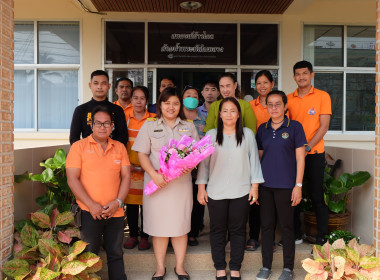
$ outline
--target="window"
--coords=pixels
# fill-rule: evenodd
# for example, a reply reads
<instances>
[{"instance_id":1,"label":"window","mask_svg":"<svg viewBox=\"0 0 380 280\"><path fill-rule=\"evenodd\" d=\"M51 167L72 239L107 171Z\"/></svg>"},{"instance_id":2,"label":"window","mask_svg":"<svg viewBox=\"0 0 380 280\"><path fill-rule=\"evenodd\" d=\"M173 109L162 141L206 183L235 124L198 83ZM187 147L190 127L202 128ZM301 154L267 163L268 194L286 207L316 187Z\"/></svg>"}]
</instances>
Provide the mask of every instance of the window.
<instances>
[{"instance_id":1,"label":"window","mask_svg":"<svg viewBox=\"0 0 380 280\"><path fill-rule=\"evenodd\" d=\"M355 131L374 131L375 127L375 54L376 30L374 26L343 26L321 25L304 25L304 44L303 48L304 54L304 59L309 61L313 64L315 73L314 86L329 93L332 101L332 118L330 124L330 131L350 132Z\"/></svg>"},{"instance_id":2,"label":"window","mask_svg":"<svg viewBox=\"0 0 380 280\"><path fill-rule=\"evenodd\" d=\"M14 30L15 95L14 106L14 124L16 129L35 131L42 130L50 130L69 129L73 112L78 103L78 72L80 65L80 54L79 23L75 22L16 22Z\"/></svg>"}]
</instances>

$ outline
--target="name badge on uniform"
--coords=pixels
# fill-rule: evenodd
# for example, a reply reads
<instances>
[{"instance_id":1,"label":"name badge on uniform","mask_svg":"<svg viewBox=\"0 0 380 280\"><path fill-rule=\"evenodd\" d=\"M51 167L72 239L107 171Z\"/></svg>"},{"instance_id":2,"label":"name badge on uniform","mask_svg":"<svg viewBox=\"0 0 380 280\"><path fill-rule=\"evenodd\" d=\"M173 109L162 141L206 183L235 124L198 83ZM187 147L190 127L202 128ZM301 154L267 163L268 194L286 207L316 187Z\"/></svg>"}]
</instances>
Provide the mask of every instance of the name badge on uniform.
<instances>
[{"instance_id":1,"label":"name badge on uniform","mask_svg":"<svg viewBox=\"0 0 380 280\"><path fill-rule=\"evenodd\" d=\"M158 130L154 130L154 132L162 132L164 130L162 129L156 129Z\"/></svg>"},{"instance_id":2,"label":"name badge on uniform","mask_svg":"<svg viewBox=\"0 0 380 280\"><path fill-rule=\"evenodd\" d=\"M183 128L181 129L180 127L179 132L188 132L189 130L189 128Z\"/></svg>"}]
</instances>

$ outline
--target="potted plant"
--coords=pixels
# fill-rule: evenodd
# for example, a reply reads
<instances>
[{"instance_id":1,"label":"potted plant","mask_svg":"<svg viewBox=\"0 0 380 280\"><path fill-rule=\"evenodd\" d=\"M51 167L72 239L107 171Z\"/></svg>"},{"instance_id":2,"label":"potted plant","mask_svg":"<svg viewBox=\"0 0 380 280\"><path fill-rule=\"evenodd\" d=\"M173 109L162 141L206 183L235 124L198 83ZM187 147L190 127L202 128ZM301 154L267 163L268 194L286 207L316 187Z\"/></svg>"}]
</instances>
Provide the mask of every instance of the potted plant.
<instances>
[{"instance_id":1,"label":"potted plant","mask_svg":"<svg viewBox=\"0 0 380 280\"><path fill-rule=\"evenodd\" d=\"M5 263L2 270L6 275L12 279L76 279L101 279L96 273L102 268L102 261L98 255L88 252L83 252L87 244L79 239L80 235L79 229L75 225L72 213L68 211L61 213L53 205L49 205L43 209L30 215L30 219L19 222L15 227L16 231L14 235L13 259Z\"/></svg>"},{"instance_id":2,"label":"potted plant","mask_svg":"<svg viewBox=\"0 0 380 280\"><path fill-rule=\"evenodd\" d=\"M371 280L380 279L380 260L375 255L376 250L373 246L364 244L360 245L354 237L346 246L344 239L337 239L331 246L329 242L327 242L322 246L314 245L313 250L313 259L308 258L302 261L302 266L308 273L305 278L307 280L351 279L367 279Z\"/></svg>"},{"instance_id":3,"label":"potted plant","mask_svg":"<svg viewBox=\"0 0 380 280\"><path fill-rule=\"evenodd\" d=\"M337 160L333 165L326 165L324 176L324 199L329 211L329 232L336 230L344 230L349 220L350 214L346 209L348 198L348 192L354 187L363 185L371 176L369 172L365 171L357 171L351 174L349 173L344 173L337 178L334 177L335 170L340 167L341 160ZM312 203L306 191L303 195L303 199L301 207L304 212L304 219L306 234L310 237L317 236L317 226L316 216L312 209ZM307 189L307 182L305 182L305 189Z\"/></svg>"},{"instance_id":4,"label":"potted plant","mask_svg":"<svg viewBox=\"0 0 380 280\"><path fill-rule=\"evenodd\" d=\"M66 152L62 149L58 149L55 154L53 158L49 158L43 162L39 165L45 168L41 174L34 174L27 171L23 174L19 175L15 175L15 182L20 183L25 180L37 181L42 183L46 185L47 189L46 193L36 198L36 203L42 208L48 205L53 204L57 205L59 211L63 212L65 211L69 211L74 198L73 194L67 183L66 170L65 172L66 156Z\"/></svg>"}]
</instances>

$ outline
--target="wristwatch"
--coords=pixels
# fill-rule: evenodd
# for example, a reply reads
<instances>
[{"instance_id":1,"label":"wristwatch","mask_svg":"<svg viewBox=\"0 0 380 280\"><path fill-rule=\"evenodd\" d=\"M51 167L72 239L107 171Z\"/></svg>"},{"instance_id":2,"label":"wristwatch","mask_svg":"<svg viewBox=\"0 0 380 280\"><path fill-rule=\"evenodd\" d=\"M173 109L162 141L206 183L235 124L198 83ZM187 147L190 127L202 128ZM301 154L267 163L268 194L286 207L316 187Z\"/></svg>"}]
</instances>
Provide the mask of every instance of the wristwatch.
<instances>
[{"instance_id":1,"label":"wristwatch","mask_svg":"<svg viewBox=\"0 0 380 280\"><path fill-rule=\"evenodd\" d=\"M302 187L302 183L296 183L296 186L300 187L301 189Z\"/></svg>"},{"instance_id":2,"label":"wristwatch","mask_svg":"<svg viewBox=\"0 0 380 280\"><path fill-rule=\"evenodd\" d=\"M116 200L117 200L119 204L119 208L123 208L124 206L124 202L119 199L120 198L116 198Z\"/></svg>"},{"instance_id":3,"label":"wristwatch","mask_svg":"<svg viewBox=\"0 0 380 280\"><path fill-rule=\"evenodd\" d=\"M305 148L306 151L309 152L311 151L311 147L308 145L306 145Z\"/></svg>"}]
</instances>

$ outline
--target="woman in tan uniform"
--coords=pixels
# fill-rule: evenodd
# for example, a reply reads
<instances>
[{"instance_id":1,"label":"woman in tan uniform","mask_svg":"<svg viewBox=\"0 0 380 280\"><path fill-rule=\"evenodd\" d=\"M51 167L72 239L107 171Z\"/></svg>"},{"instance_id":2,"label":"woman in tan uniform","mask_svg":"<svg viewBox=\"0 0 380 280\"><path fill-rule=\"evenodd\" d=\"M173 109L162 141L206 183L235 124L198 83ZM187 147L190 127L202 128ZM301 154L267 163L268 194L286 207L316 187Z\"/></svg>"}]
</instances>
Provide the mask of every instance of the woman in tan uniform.
<instances>
[{"instance_id":1,"label":"woman in tan uniform","mask_svg":"<svg viewBox=\"0 0 380 280\"><path fill-rule=\"evenodd\" d=\"M187 234L190 230L192 205L193 204L192 193L192 183L190 170L184 170L182 176L168 183L163 176L156 171L160 168L158 159L159 151L162 146L167 145L170 139L178 140L185 134L198 141L199 139L196 129L192 122L186 121L183 111L183 106L182 97L176 92L175 88L166 88L161 94L157 103L157 119L148 119L141 128L132 149L138 152L139 161L145 171L144 178L144 184L147 184L151 179L161 188L149 196L143 195L144 227L144 231L153 237L153 245L156 261L156 271L151 280L159 280L163 279L166 272L165 265L165 256L170 236L176 258L176 266L174 270L180 280L189 279L189 276L184 268L184 260L186 252L187 242Z\"/></svg>"}]
</instances>

